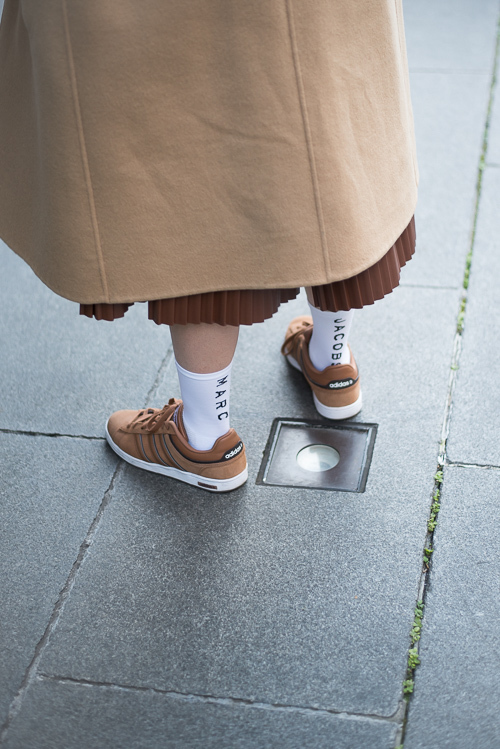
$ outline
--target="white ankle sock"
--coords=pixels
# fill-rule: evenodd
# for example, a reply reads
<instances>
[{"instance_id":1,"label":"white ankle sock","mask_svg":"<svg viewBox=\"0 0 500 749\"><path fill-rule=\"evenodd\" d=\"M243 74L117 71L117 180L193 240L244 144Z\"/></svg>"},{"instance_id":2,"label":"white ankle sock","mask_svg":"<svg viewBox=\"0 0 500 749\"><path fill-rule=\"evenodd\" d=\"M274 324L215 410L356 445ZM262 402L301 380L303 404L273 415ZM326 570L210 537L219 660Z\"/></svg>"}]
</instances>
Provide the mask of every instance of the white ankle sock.
<instances>
[{"instance_id":1,"label":"white ankle sock","mask_svg":"<svg viewBox=\"0 0 500 749\"><path fill-rule=\"evenodd\" d=\"M313 332L309 344L309 356L314 367L319 370L323 370L328 366L339 364L348 364L350 360L350 353L347 343L354 312L354 310L334 312L320 310L309 304L313 320Z\"/></svg>"},{"instance_id":2,"label":"white ankle sock","mask_svg":"<svg viewBox=\"0 0 500 749\"><path fill-rule=\"evenodd\" d=\"M184 404L183 421L187 433L189 444L197 450L209 450L220 436L226 434L229 429L229 406L231 365L218 372L204 374L189 372L176 363L181 391L181 396Z\"/></svg>"}]
</instances>

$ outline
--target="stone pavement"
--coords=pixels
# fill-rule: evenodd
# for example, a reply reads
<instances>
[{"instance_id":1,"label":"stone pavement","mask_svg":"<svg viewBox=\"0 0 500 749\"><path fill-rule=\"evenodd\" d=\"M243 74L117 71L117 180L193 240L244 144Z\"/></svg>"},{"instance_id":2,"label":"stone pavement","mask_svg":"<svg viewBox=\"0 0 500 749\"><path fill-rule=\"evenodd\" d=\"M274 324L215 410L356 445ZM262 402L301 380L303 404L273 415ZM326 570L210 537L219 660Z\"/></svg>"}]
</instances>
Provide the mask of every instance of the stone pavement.
<instances>
[{"instance_id":1,"label":"stone pavement","mask_svg":"<svg viewBox=\"0 0 500 749\"><path fill-rule=\"evenodd\" d=\"M242 331L234 367L232 420L249 450L249 483L229 495L211 495L119 463L102 438L107 414L120 407L159 406L178 391L168 332L148 323L144 306L137 305L114 324L78 318L77 306L52 294L8 248L0 246L0 512L2 537L0 563L0 745L9 749L137 748L214 749L304 748L373 749L495 748L500 746L498 640L500 636L500 430L494 416L500 413L498 326L500 261L500 94L493 98L499 0L405 0L405 13L421 178L417 219L418 249L394 294L357 314L352 341L363 374L365 406L356 421L379 424L366 491L360 494L264 486L254 483L274 417L317 418L308 389L280 357L279 348L288 319L306 308L302 298L282 308L270 322ZM425 602L421 640L413 613L422 596ZM468 290L462 283L472 248Z\"/></svg>"}]
</instances>

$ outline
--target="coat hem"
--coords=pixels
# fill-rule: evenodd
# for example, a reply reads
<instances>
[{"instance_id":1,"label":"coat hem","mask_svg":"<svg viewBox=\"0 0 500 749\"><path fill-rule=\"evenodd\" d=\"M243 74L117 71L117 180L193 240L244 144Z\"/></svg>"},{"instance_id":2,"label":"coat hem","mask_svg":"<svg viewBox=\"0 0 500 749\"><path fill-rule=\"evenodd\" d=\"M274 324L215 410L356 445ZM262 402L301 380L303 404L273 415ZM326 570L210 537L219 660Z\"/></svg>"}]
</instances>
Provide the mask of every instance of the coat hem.
<instances>
[{"instance_id":1,"label":"coat hem","mask_svg":"<svg viewBox=\"0 0 500 749\"><path fill-rule=\"evenodd\" d=\"M318 286L345 280L354 276L368 269L382 258L406 228L415 212L416 196L410 208L398 224L397 228L380 241L381 249L377 256L371 255L368 261L355 268L348 276L336 277L332 273L330 277L297 277L281 282L271 279L267 282L249 283L247 278L241 285L222 284L216 289L201 286L188 289L176 289L177 293L161 291L151 293L146 291L140 294L111 296L111 299L100 297L96 299L65 292L58 284L49 283L45 280L43 272L40 272L35 263L28 262L21 251L16 246L15 242L11 243L0 226L0 237L9 248L27 264L44 285L60 296L70 301L85 305L105 303L110 304L128 304L159 300L166 298L174 298L214 291L250 290L281 289L293 289L299 287Z\"/></svg>"}]
</instances>

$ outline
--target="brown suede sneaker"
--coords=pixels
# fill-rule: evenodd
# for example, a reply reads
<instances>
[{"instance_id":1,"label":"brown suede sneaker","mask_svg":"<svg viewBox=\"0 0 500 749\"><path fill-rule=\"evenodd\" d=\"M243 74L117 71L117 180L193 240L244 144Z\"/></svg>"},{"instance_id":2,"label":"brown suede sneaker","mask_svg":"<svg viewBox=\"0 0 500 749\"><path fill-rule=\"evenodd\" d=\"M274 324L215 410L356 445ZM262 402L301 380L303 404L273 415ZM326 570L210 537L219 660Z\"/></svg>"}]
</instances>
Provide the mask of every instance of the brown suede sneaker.
<instances>
[{"instance_id":1,"label":"brown suede sneaker","mask_svg":"<svg viewBox=\"0 0 500 749\"><path fill-rule=\"evenodd\" d=\"M230 429L227 433L218 439L210 450L204 451L197 450L189 445L182 419L183 404L181 400L176 400L172 398L163 409L123 410L113 413L106 424L106 439L113 450L122 458L134 466L170 477L213 492L224 492L237 488L247 480L248 472L244 445L234 429Z\"/></svg>"},{"instance_id":2,"label":"brown suede sneaker","mask_svg":"<svg viewBox=\"0 0 500 749\"><path fill-rule=\"evenodd\" d=\"M287 330L284 343L281 352L292 366L302 372L313 392L314 403L317 410L324 417L337 420L350 418L358 413L362 407L362 399L359 374L352 350L350 364L328 366L323 370L317 370L313 365L309 357L308 346L313 328L312 317L303 315L292 320Z\"/></svg>"}]
</instances>

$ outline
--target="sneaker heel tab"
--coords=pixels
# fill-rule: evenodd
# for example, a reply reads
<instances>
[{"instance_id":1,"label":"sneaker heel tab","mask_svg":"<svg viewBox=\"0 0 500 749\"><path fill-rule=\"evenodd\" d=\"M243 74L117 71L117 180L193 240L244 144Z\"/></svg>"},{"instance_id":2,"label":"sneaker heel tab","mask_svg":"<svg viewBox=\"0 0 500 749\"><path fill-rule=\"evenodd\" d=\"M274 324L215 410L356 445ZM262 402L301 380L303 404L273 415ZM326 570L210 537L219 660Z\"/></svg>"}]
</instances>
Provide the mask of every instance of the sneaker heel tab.
<instances>
[{"instance_id":1,"label":"sneaker heel tab","mask_svg":"<svg viewBox=\"0 0 500 749\"><path fill-rule=\"evenodd\" d=\"M236 444L241 441L241 439L234 429L235 428L231 428L223 435L222 435L216 440L212 449L219 445L221 446L227 442L230 447Z\"/></svg>"}]
</instances>

